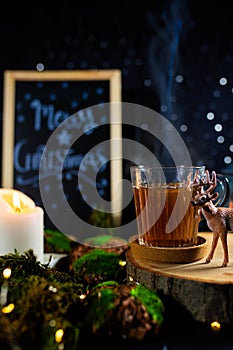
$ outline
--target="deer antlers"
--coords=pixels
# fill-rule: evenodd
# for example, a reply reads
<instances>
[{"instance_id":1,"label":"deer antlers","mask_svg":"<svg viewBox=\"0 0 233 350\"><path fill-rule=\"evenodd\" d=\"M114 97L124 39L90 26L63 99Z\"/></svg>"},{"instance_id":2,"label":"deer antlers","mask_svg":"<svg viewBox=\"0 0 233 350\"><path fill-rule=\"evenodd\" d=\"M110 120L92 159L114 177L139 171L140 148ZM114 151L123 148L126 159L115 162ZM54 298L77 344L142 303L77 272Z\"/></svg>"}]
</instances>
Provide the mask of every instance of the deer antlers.
<instances>
[{"instance_id":1,"label":"deer antlers","mask_svg":"<svg viewBox=\"0 0 233 350\"><path fill-rule=\"evenodd\" d=\"M197 171L194 177L194 179L191 185L192 188L201 187L202 189L207 186L209 186L207 190L205 190L205 193L210 193L216 188L217 184L216 172L214 171L212 171L212 177L210 180L210 175L208 170L206 170L205 173L206 175L204 179L202 179L199 177Z\"/></svg>"}]
</instances>

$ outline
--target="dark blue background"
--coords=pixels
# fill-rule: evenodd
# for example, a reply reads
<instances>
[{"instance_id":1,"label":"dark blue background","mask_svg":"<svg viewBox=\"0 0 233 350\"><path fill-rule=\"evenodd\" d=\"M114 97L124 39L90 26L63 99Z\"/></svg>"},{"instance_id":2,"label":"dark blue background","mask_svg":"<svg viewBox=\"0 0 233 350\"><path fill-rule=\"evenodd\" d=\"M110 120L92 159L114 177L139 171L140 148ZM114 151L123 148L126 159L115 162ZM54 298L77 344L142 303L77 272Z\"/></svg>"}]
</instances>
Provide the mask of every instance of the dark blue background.
<instances>
[{"instance_id":1,"label":"dark blue background","mask_svg":"<svg viewBox=\"0 0 233 350\"><path fill-rule=\"evenodd\" d=\"M126 1L122 2L100 1L91 2L67 0L63 1L42 1L30 4L6 2L6 10L0 13L1 64L0 69L1 88L0 93L2 107L3 91L3 70L36 70L39 63L43 64L45 70L66 69L122 69L122 101L140 104L152 108L170 120L179 132L186 144L194 164L205 164L210 170L214 169L218 172L231 172L233 154L232 125L233 102L232 95L232 73L233 51L231 1L194 0L188 1L177 0L163 1ZM154 142L137 130L137 131L123 127L123 135L138 140L153 150ZM124 161L124 177L129 178L129 163ZM220 82L221 77L228 82L222 86ZM212 118L207 119L208 113L212 113ZM216 125L220 127L220 131L216 130Z\"/></svg>"},{"instance_id":2,"label":"dark blue background","mask_svg":"<svg viewBox=\"0 0 233 350\"><path fill-rule=\"evenodd\" d=\"M190 0L184 1L175 0L133 1L80 1L66 0L62 1L43 0L26 3L9 1L4 3L4 8L0 12L0 110L2 123L3 77L4 70L36 70L39 63L44 65L45 70L66 69L122 69L122 100L147 106L159 112L170 120L180 133L188 148L194 164L205 164L210 170L214 169L218 172L232 172L233 144L232 134L233 118L233 43L232 28L233 18L231 1ZM174 313L174 319L170 320L169 328L165 330L165 340L152 344L144 344L144 349L232 349L231 328L228 333L213 334L208 325L197 325L178 309ZM144 142L149 147L153 148L153 142L139 132L123 127L123 135ZM129 164L124 161L124 176L129 177ZM131 349L142 349L141 344L132 345ZM220 83L221 78L226 78L226 86ZM211 118L207 119L208 113L213 113ZM214 129L219 124L221 131Z\"/></svg>"}]
</instances>

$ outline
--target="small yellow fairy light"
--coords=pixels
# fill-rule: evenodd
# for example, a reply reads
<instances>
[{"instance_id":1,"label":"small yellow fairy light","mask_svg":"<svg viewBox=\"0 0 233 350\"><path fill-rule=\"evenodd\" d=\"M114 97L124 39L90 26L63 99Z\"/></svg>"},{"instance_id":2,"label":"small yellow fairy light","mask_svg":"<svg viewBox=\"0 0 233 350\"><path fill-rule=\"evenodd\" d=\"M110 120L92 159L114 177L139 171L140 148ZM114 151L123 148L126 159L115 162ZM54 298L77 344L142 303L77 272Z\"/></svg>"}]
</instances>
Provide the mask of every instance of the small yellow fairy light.
<instances>
[{"instance_id":1,"label":"small yellow fairy light","mask_svg":"<svg viewBox=\"0 0 233 350\"><path fill-rule=\"evenodd\" d=\"M84 300L86 297L86 295L84 294L82 294L78 297L82 300Z\"/></svg>"},{"instance_id":2,"label":"small yellow fairy light","mask_svg":"<svg viewBox=\"0 0 233 350\"><path fill-rule=\"evenodd\" d=\"M133 282L134 278L133 280L133 277L129 276L129 281L132 282Z\"/></svg>"},{"instance_id":3,"label":"small yellow fairy light","mask_svg":"<svg viewBox=\"0 0 233 350\"><path fill-rule=\"evenodd\" d=\"M120 260L119 263L120 266L124 267L125 266L127 262L122 260Z\"/></svg>"},{"instance_id":4,"label":"small yellow fairy light","mask_svg":"<svg viewBox=\"0 0 233 350\"><path fill-rule=\"evenodd\" d=\"M2 313L7 314L13 311L14 309L14 305L15 304L11 303L6 306L2 308Z\"/></svg>"},{"instance_id":5,"label":"small yellow fairy light","mask_svg":"<svg viewBox=\"0 0 233 350\"><path fill-rule=\"evenodd\" d=\"M64 330L62 329L58 329L55 333L55 340L57 343L61 343L62 341L63 336L64 334Z\"/></svg>"},{"instance_id":6,"label":"small yellow fairy light","mask_svg":"<svg viewBox=\"0 0 233 350\"><path fill-rule=\"evenodd\" d=\"M219 331L221 328L221 324L217 321L213 321L211 324L211 326L212 330L217 331Z\"/></svg>"},{"instance_id":7,"label":"small yellow fairy light","mask_svg":"<svg viewBox=\"0 0 233 350\"><path fill-rule=\"evenodd\" d=\"M56 326L56 322L53 318L52 320L50 320L49 324L51 327L55 327Z\"/></svg>"},{"instance_id":8,"label":"small yellow fairy light","mask_svg":"<svg viewBox=\"0 0 233 350\"><path fill-rule=\"evenodd\" d=\"M52 286L51 284L48 289L50 289L48 290L54 293L58 292L57 291L57 288Z\"/></svg>"},{"instance_id":9,"label":"small yellow fairy light","mask_svg":"<svg viewBox=\"0 0 233 350\"><path fill-rule=\"evenodd\" d=\"M11 276L11 269L9 268L5 268L3 271L3 276L6 280L7 279Z\"/></svg>"}]
</instances>

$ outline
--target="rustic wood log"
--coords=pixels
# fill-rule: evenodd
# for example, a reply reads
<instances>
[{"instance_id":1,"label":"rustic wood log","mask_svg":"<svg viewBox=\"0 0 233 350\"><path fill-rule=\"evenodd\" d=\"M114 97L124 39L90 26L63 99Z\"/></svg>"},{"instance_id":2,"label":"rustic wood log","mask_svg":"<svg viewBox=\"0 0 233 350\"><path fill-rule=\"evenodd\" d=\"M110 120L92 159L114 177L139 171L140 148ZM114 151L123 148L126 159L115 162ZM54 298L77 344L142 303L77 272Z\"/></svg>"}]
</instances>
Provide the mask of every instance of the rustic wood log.
<instances>
[{"instance_id":1,"label":"rustic wood log","mask_svg":"<svg viewBox=\"0 0 233 350\"><path fill-rule=\"evenodd\" d=\"M228 325L233 323L233 233L228 233L229 263L227 267L221 267L223 256L221 241L219 240L213 259L209 264L205 264L205 257L194 262L188 263L169 263L151 262L135 259L131 247L127 252L127 276L155 291L162 297L168 297L185 308L190 315L197 321L210 323L216 321ZM212 239L212 232L200 232L201 237L205 238L210 250Z\"/></svg>"}]
</instances>

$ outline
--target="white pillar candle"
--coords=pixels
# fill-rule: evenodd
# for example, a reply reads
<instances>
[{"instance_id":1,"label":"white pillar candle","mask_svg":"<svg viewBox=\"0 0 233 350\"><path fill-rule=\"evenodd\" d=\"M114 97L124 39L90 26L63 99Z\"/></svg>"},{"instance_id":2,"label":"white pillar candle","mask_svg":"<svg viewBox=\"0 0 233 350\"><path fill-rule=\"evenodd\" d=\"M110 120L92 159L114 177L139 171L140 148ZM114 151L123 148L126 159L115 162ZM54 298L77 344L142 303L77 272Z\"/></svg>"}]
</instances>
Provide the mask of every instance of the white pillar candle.
<instances>
[{"instance_id":1,"label":"white pillar candle","mask_svg":"<svg viewBox=\"0 0 233 350\"><path fill-rule=\"evenodd\" d=\"M25 253L27 250L32 249L38 261L43 262L44 252L44 213L42 208L36 206L33 200L23 193L14 189L6 189L2 188L0 191L0 255L5 255L9 253L14 253L16 249L20 253Z\"/></svg>"}]
</instances>

